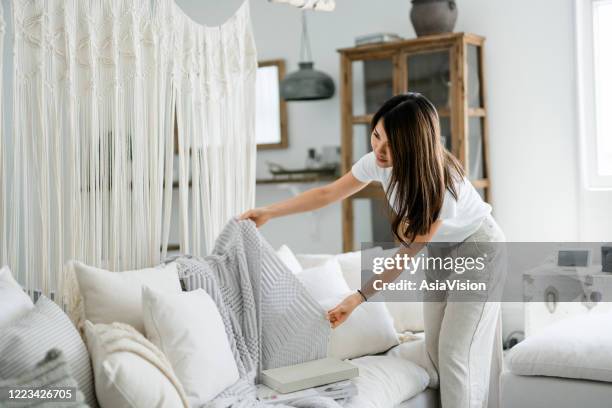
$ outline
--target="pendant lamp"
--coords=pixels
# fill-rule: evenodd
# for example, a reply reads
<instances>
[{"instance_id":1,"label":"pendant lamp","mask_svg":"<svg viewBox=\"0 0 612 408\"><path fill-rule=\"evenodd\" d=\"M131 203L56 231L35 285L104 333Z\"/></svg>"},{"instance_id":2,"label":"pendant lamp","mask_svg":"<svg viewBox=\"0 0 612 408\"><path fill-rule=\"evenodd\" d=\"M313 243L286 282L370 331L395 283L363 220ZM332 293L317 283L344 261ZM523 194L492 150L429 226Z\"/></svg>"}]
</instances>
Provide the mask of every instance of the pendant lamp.
<instances>
[{"instance_id":1,"label":"pendant lamp","mask_svg":"<svg viewBox=\"0 0 612 408\"><path fill-rule=\"evenodd\" d=\"M291 101L319 100L331 98L334 94L335 86L331 77L323 72L314 69L314 65L311 52L306 19L306 12L302 10L302 30L299 67L298 71L288 74L280 85L280 93L284 100Z\"/></svg>"}]
</instances>

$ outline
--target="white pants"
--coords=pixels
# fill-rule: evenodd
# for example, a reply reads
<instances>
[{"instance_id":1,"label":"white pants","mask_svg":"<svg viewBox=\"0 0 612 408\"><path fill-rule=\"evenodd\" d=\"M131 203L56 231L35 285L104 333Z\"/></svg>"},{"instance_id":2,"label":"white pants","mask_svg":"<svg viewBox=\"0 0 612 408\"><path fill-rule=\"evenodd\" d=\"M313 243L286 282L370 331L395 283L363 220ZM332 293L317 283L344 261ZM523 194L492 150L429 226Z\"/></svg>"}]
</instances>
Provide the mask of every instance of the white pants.
<instances>
[{"instance_id":1,"label":"white pants","mask_svg":"<svg viewBox=\"0 0 612 408\"><path fill-rule=\"evenodd\" d=\"M467 300L464 293L453 291L444 291L426 292L424 300L424 318L427 352L439 375L439 384L442 408L494 408L498 406L502 351L500 298L506 271L506 248L500 243L506 239L492 217L487 217L479 230L463 242L446 249L434 249L438 256L475 257L487 253L485 271L476 274L468 273L461 275L452 274L453 279L458 277L472 281L483 281L488 283L487 293ZM443 273L435 272L426 274L429 281L442 278Z\"/></svg>"}]
</instances>

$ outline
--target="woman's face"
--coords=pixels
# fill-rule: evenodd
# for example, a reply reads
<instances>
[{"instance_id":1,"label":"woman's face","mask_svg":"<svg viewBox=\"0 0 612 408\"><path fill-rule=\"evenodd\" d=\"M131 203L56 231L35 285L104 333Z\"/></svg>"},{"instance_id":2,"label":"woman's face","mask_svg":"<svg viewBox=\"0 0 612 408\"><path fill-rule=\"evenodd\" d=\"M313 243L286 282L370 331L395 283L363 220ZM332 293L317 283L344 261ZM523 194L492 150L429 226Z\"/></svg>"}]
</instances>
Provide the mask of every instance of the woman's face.
<instances>
[{"instance_id":1,"label":"woman's face","mask_svg":"<svg viewBox=\"0 0 612 408\"><path fill-rule=\"evenodd\" d=\"M382 119L377 123L371 135L371 145L376 157L376 163L379 167L384 168L388 168L392 167L392 161L391 154L388 141L387 136L385 132Z\"/></svg>"}]
</instances>

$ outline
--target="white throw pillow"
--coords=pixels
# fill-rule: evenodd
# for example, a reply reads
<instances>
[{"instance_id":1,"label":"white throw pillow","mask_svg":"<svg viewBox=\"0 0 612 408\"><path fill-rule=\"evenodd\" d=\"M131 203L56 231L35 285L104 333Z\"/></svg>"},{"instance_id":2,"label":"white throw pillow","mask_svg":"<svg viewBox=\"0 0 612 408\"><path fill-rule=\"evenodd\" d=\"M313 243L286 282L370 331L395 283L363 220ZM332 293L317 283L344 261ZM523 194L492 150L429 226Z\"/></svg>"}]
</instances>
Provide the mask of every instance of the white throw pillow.
<instances>
[{"instance_id":1,"label":"white throw pillow","mask_svg":"<svg viewBox=\"0 0 612 408\"><path fill-rule=\"evenodd\" d=\"M511 349L506 360L512 373L519 375L550 376L555 377L583 379L599 381L612 382L612 312L582 315L567 319L547 327L519 343Z\"/></svg>"},{"instance_id":2,"label":"white throw pillow","mask_svg":"<svg viewBox=\"0 0 612 408\"><path fill-rule=\"evenodd\" d=\"M362 260L361 251L355 251L336 255L295 255L299 262L304 269L319 267L323 265L330 260L335 258L339 262L343 276L348 285L351 290L356 290L361 288L361 262ZM395 329L399 334L408 331L415 332L424 331L423 308L422 302L394 302L387 302L387 308L393 319ZM393 249L379 253L373 256L392 256L397 250ZM382 251L382 247L375 247L367 251Z\"/></svg>"},{"instance_id":3,"label":"white throw pillow","mask_svg":"<svg viewBox=\"0 0 612 408\"><path fill-rule=\"evenodd\" d=\"M334 257L336 255L324 254L297 254L296 257L302 268L303 269L308 269L321 266Z\"/></svg>"},{"instance_id":4,"label":"white throw pillow","mask_svg":"<svg viewBox=\"0 0 612 408\"><path fill-rule=\"evenodd\" d=\"M168 361L158 348L150 342L141 334L134 329L127 325L115 323L111 325L101 324L95 325L89 321L85 321L85 330L88 350L91 356L98 402L102 408L166 407L178 407L185 406L186 400L180 383L176 377Z\"/></svg>"},{"instance_id":5,"label":"white throw pillow","mask_svg":"<svg viewBox=\"0 0 612 408\"><path fill-rule=\"evenodd\" d=\"M395 330L399 333L403 333L407 331L414 332L420 332L424 331L423 302L419 301L407 302L402 302L390 301L385 303L390 313L393 318Z\"/></svg>"},{"instance_id":6,"label":"white throw pillow","mask_svg":"<svg viewBox=\"0 0 612 408\"><path fill-rule=\"evenodd\" d=\"M230 346L223 322L215 303L203 289L175 294L160 293L144 286L142 295L145 325L147 337L165 353L184 388L191 406L201 406L212 399L239 379L238 369Z\"/></svg>"},{"instance_id":7,"label":"white throw pillow","mask_svg":"<svg viewBox=\"0 0 612 408\"><path fill-rule=\"evenodd\" d=\"M387 408L399 406L399 404L413 397L426 389L429 382L429 377L424 369L411 362L398 357L384 356L367 356L350 361L359 367L359 376L353 380L358 390L358 394L348 400L344 408Z\"/></svg>"},{"instance_id":8,"label":"white throw pillow","mask_svg":"<svg viewBox=\"0 0 612 408\"><path fill-rule=\"evenodd\" d=\"M316 300L320 303L325 300L332 298L335 299L351 291L343 277L340 265L336 259L332 258L321 266L303 270L296 276L312 296Z\"/></svg>"},{"instance_id":9,"label":"white throw pillow","mask_svg":"<svg viewBox=\"0 0 612 408\"><path fill-rule=\"evenodd\" d=\"M416 336L419 338L404 342L393 348L386 353L387 356L390 356L402 358L412 362L424 369L425 369L430 379L428 386L431 388L438 388L439 384L439 380L437 371L427 352L425 338L423 332Z\"/></svg>"},{"instance_id":10,"label":"white throw pillow","mask_svg":"<svg viewBox=\"0 0 612 408\"><path fill-rule=\"evenodd\" d=\"M293 252L287 245L282 245L276 252L277 255L281 260L289 269L294 275L302 271L303 269Z\"/></svg>"},{"instance_id":11,"label":"white throw pillow","mask_svg":"<svg viewBox=\"0 0 612 408\"><path fill-rule=\"evenodd\" d=\"M94 323L108 323L119 322L126 323L144 334L144 326L142 318L142 304L141 297L142 287L145 285L157 290L169 293L181 293L181 288L175 262L160 267L120 272L112 272L102 269L85 265L79 262L73 262L73 265L84 305L85 318Z\"/></svg>"},{"instance_id":12,"label":"white throw pillow","mask_svg":"<svg viewBox=\"0 0 612 408\"><path fill-rule=\"evenodd\" d=\"M35 308L31 299L22 289L18 282L14 279L8 266L0 267L0 327L3 327L23 316L29 311Z\"/></svg>"},{"instance_id":13,"label":"white throw pillow","mask_svg":"<svg viewBox=\"0 0 612 408\"><path fill-rule=\"evenodd\" d=\"M384 303L378 302L366 302L357 307L346 321L332 332L328 349L328 355L342 359L351 358L382 352L399 343L393 325L393 321ZM296 276L302 283L315 300L326 310L333 308L352 292L344 279L337 258L332 258L323 265L319 267L307 269Z\"/></svg>"},{"instance_id":14,"label":"white throw pillow","mask_svg":"<svg viewBox=\"0 0 612 408\"><path fill-rule=\"evenodd\" d=\"M357 307L343 324L334 329L330 338L328 349L328 356L344 359L349 359L384 352L399 344L398 338L393 326L393 320L383 302L366 302ZM328 310L336 306L345 296L321 302L322 307Z\"/></svg>"}]
</instances>

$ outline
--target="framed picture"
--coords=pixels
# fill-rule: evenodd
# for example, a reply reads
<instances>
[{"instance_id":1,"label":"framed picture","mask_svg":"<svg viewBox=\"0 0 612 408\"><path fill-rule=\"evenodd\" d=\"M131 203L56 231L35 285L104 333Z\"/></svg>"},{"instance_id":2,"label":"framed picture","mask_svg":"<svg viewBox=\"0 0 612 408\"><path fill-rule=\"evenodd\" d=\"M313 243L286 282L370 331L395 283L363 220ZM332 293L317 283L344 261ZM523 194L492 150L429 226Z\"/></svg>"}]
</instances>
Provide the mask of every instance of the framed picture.
<instances>
[{"instance_id":1,"label":"framed picture","mask_svg":"<svg viewBox=\"0 0 612 408\"><path fill-rule=\"evenodd\" d=\"M259 62L256 76L256 114L255 122L257 146L258 150L275 149L288 148L287 119L286 101L280 97L280 83L283 79L285 75L285 61L281 59L276 60L267 60Z\"/></svg>"}]
</instances>

